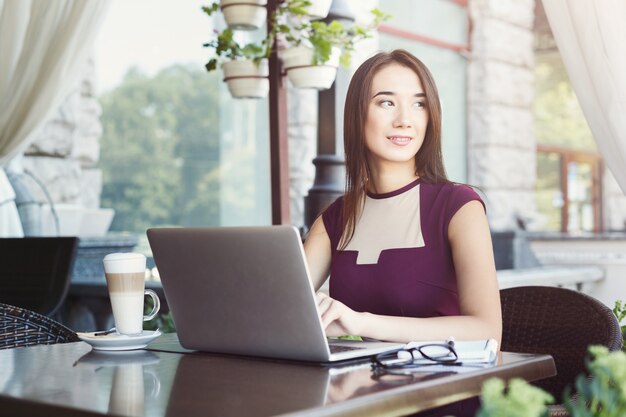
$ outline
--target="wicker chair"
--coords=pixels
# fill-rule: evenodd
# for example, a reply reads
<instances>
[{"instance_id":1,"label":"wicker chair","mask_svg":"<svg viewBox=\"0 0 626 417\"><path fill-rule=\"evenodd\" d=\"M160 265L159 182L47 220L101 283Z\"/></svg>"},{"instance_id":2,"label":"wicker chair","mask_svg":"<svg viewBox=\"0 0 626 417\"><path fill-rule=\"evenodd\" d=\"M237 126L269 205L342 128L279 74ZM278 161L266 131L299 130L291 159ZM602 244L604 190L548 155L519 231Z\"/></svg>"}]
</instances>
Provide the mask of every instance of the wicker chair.
<instances>
[{"instance_id":1,"label":"wicker chair","mask_svg":"<svg viewBox=\"0 0 626 417\"><path fill-rule=\"evenodd\" d=\"M22 308L0 303L0 349L4 349L29 346L41 344L49 344L75 342L80 340L75 332L55 321L47 317L31 311Z\"/></svg>"},{"instance_id":2,"label":"wicker chair","mask_svg":"<svg viewBox=\"0 0 626 417\"><path fill-rule=\"evenodd\" d=\"M535 385L551 393L557 402L563 398L564 389L569 385L574 389L574 382L577 375L586 372L585 361L588 346L593 344L604 345L611 351L621 350L623 342L620 326L612 310L597 300L579 292L562 288L533 286L505 289L500 291L503 321L502 351L533 353L546 353L553 356L557 370L556 376L535 382ZM551 407L550 417L569 416L564 407L560 404Z\"/></svg>"}]
</instances>

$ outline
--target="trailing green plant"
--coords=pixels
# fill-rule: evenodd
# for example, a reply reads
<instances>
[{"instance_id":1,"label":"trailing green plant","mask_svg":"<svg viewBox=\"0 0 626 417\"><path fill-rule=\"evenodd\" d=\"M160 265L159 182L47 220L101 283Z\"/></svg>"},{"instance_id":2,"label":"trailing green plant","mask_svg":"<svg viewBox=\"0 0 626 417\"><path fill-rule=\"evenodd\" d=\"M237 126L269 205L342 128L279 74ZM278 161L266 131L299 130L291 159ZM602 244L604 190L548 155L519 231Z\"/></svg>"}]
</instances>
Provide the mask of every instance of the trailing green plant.
<instances>
[{"instance_id":1,"label":"trailing green plant","mask_svg":"<svg viewBox=\"0 0 626 417\"><path fill-rule=\"evenodd\" d=\"M321 21L311 21L308 16L308 8L312 3L308 0L287 0L279 4L271 18L272 22L272 30L269 37L271 41L281 35L290 46L306 46L312 48L314 52L314 64L323 64L330 59L333 47L341 49L340 63L347 68L350 64L351 56L357 42L372 37L373 30L384 21L392 17L375 8L371 10L372 18L371 22L365 26L355 25L345 26L342 22L335 20L329 23Z\"/></svg>"},{"instance_id":2,"label":"trailing green plant","mask_svg":"<svg viewBox=\"0 0 626 417\"><path fill-rule=\"evenodd\" d=\"M214 13L219 10L219 2L215 2L207 6L202 6L201 9L209 16L210 16Z\"/></svg>"},{"instance_id":3,"label":"trailing green plant","mask_svg":"<svg viewBox=\"0 0 626 417\"><path fill-rule=\"evenodd\" d=\"M615 305L613 309L613 313L614 313L619 323L621 328L622 338L626 340L626 324L622 324L626 318L626 304L621 300L616 300ZM622 350L626 350L626 346L622 346Z\"/></svg>"},{"instance_id":4,"label":"trailing green plant","mask_svg":"<svg viewBox=\"0 0 626 417\"><path fill-rule=\"evenodd\" d=\"M566 389L564 394L563 403L571 417L617 417L626 416L626 353L621 351L611 352L604 346L589 346L589 351L591 358L585 362L591 378L584 374L579 375L576 379L575 384L577 396L576 400L572 400L570 388ZM507 389L504 382L496 377L484 382L481 394L481 407L476 417L515 417L519 416L532 417L544 417L548 412L546 405L553 401L551 395L539 388L535 387L520 379L511 380Z\"/></svg>"},{"instance_id":5,"label":"trailing green plant","mask_svg":"<svg viewBox=\"0 0 626 417\"><path fill-rule=\"evenodd\" d=\"M271 48L266 37L259 43L251 43L241 46L234 38L234 33L231 29L226 28L217 35L217 38L207 43L203 44L204 47L212 48L216 55L208 61L205 67L209 72L215 70L220 60L226 60L247 59L257 63L261 60L270 56Z\"/></svg>"},{"instance_id":6,"label":"trailing green plant","mask_svg":"<svg viewBox=\"0 0 626 417\"><path fill-rule=\"evenodd\" d=\"M216 69L219 62L229 60L244 59L253 61L258 64L259 61L270 56L272 44L268 35L259 42L254 42L242 45L235 40L233 29L227 28L216 34L216 38L202 45L205 47L213 49L215 55L205 64L205 68L210 72ZM219 5L216 1L209 6L203 6L202 9L209 17L219 9Z\"/></svg>"},{"instance_id":7,"label":"trailing green plant","mask_svg":"<svg viewBox=\"0 0 626 417\"><path fill-rule=\"evenodd\" d=\"M382 22L390 18L390 15L384 13L378 9L371 10L372 18L371 22L365 26L355 25L345 26L342 22L334 21L327 23L320 21L311 21L308 17L308 8L312 3L308 0L286 0L278 5L271 17L272 29L261 41L242 45L234 39L233 29L227 28L216 34L216 38L202 45L214 50L214 55L205 66L208 72L215 70L220 61L242 59L252 60L257 63L264 58L268 58L274 46L274 40L280 36L291 46L298 46L302 45L312 48L314 52L314 64L323 64L330 59L333 47L341 49L340 63L345 67L349 66L351 54L354 50L356 42L371 37L374 29ZM208 6L203 6L202 11L210 16L219 10L219 2L214 2Z\"/></svg>"}]
</instances>

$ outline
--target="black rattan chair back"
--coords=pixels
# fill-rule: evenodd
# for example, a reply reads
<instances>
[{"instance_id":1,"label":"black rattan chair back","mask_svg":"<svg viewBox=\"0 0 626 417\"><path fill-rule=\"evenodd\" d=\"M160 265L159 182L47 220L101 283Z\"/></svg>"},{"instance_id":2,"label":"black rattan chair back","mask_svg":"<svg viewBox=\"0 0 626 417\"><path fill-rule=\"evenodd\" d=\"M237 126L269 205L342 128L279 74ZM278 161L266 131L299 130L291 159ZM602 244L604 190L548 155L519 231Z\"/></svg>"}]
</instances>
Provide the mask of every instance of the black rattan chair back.
<instances>
[{"instance_id":1,"label":"black rattan chair back","mask_svg":"<svg viewBox=\"0 0 626 417\"><path fill-rule=\"evenodd\" d=\"M76 333L63 325L43 315L18 307L0 303L0 349L4 349L29 346L43 344L49 344L73 342L80 341Z\"/></svg>"},{"instance_id":2,"label":"black rattan chair back","mask_svg":"<svg viewBox=\"0 0 626 417\"><path fill-rule=\"evenodd\" d=\"M24 308L45 315L50 316L56 312L65 299L69 288L73 266L78 244L78 237L26 237L24 238L0 238L0 302Z\"/></svg>"},{"instance_id":3,"label":"black rattan chair back","mask_svg":"<svg viewBox=\"0 0 626 417\"><path fill-rule=\"evenodd\" d=\"M597 300L582 293L567 289L552 287L528 286L500 290L503 321L502 351L537 353L545 353L553 356L557 370L557 375L534 383L552 394L558 403L562 398L565 387L570 385L574 391L574 382L577 375L586 372L585 363L589 345L604 345L611 351L621 350L623 342L620 326L612 310Z\"/></svg>"}]
</instances>

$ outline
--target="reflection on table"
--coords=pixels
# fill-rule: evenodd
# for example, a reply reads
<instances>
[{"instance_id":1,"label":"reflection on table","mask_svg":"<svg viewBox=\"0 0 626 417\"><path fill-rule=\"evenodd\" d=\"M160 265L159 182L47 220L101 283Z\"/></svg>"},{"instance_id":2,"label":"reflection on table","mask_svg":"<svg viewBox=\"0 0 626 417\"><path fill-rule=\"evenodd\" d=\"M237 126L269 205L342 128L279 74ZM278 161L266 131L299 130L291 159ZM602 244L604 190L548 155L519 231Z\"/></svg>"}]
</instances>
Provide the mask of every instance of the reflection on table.
<instances>
[{"instance_id":1,"label":"reflection on table","mask_svg":"<svg viewBox=\"0 0 626 417\"><path fill-rule=\"evenodd\" d=\"M165 335L146 350L119 352L92 351L90 346L83 342L15 349L0 351L0 415L63 416L117 415L126 416L240 416L244 415L267 416L286 414L297 416L314 415L402 415L476 395L483 380L491 376L510 377L516 376L531 380L547 377L555 373L553 359L546 355L502 354L495 366L462 373L418 373L409 377L375 378L368 363L346 367L328 367L316 365L200 353L182 353L174 335Z\"/></svg>"}]
</instances>

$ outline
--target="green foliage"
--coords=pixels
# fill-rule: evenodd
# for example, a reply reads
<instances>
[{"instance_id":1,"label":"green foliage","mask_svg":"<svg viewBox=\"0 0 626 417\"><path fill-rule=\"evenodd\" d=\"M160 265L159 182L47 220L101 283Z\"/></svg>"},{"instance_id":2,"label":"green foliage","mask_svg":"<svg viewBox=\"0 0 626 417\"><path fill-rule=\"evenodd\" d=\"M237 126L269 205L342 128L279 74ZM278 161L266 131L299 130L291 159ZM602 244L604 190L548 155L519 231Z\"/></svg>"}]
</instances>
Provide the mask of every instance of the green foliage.
<instances>
[{"instance_id":1,"label":"green foliage","mask_svg":"<svg viewBox=\"0 0 626 417\"><path fill-rule=\"evenodd\" d=\"M311 2L307 0L287 0L279 4L272 18L273 30L270 34L270 40L280 35L292 46L305 46L312 47L314 51L314 64L323 64L330 59L332 48L337 46L341 51L340 63L347 68L350 64L351 56L357 42L371 37L374 29L381 23L391 17L378 9L372 9L372 21L366 26L354 25L347 27L341 22L336 20L329 23L318 21L310 21L307 15ZM284 24L286 20L291 20L291 24Z\"/></svg>"},{"instance_id":2,"label":"green foliage","mask_svg":"<svg viewBox=\"0 0 626 417\"><path fill-rule=\"evenodd\" d=\"M535 130L538 143L587 150L596 150L596 144L576 96L571 86L565 67L558 55L552 56L539 56L535 67L536 95L534 102L534 110Z\"/></svg>"},{"instance_id":3,"label":"green foliage","mask_svg":"<svg viewBox=\"0 0 626 417\"><path fill-rule=\"evenodd\" d=\"M234 32L228 28L218 33L215 39L202 45L213 50L214 56L210 58L205 67L209 72L216 69L220 61L238 59L248 59L258 63L261 59L268 58L271 53L276 38L280 35L292 46L303 45L314 48L314 64L322 64L329 61L333 47L338 47L341 51L340 63L346 67L349 65L352 53L357 41L372 37L372 32L383 20L387 20L391 17L378 9L371 10L372 20L367 26L353 25L349 27L338 21L333 21L329 24L319 21L310 21L308 14L308 8L312 3L307 0L286 0L278 5L277 9L271 17L272 29L260 42L252 43L242 46L234 38ZM203 6L202 9L209 17L219 9L219 3L213 3L209 6Z\"/></svg>"},{"instance_id":4,"label":"green foliage","mask_svg":"<svg viewBox=\"0 0 626 417\"><path fill-rule=\"evenodd\" d=\"M626 316L626 306L622 300L616 300L615 305L613 309L613 313L614 313L617 319L620 324L621 328L622 337L626 340L626 325L622 324ZM625 350L626 346L623 346L622 349Z\"/></svg>"},{"instance_id":5,"label":"green foliage","mask_svg":"<svg viewBox=\"0 0 626 417\"><path fill-rule=\"evenodd\" d=\"M201 9L209 16L213 15L218 9L219 11L219 2L215 2L208 6L202 6Z\"/></svg>"},{"instance_id":6,"label":"green foliage","mask_svg":"<svg viewBox=\"0 0 626 417\"><path fill-rule=\"evenodd\" d=\"M159 329L163 333L172 333L176 331L171 312L165 313L160 313L155 317L151 320L144 323L144 330L154 330ZM144 314L149 314L152 310L154 304L151 297L148 297L144 307Z\"/></svg>"},{"instance_id":7,"label":"green foliage","mask_svg":"<svg viewBox=\"0 0 626 417\"><path fill-rule=\"evenodd\" d=\"M244 59L251 60L257 63L261 60L269 57L271 50L268 38L264 38L260 43L251 43L241 46L234 38L234 33L231 29L227 28L218 34L217 38L207 43L203 44L203 46L214 50L215 56L208 61L205 67L209 72L215 70L219 62L225 60Z\"/></svg>"},{"instance_id":8,"label":"green foliage","mask_svg":"<svg viewBox=\"0 0 626 417\"><path fill-rule=\"evenodd\" d=\"M579 375L576 380L576 389L578 397L575 402L570 399L569 392L565 393L565 406L572 417L621 417L626 415L626 355L623 351L609 352L605 346L591 346L589 350L593 359L586 364L592 376L591 380L584 375Z\"/></svg>"},{"instance_id":9,"label":"green foliage","mask_svg":"<svg viewBox=\"0 0 626 417\"><path fill-rule=\"evenodd\" d=\"M205 72L194 68L176 65L161 71L153 77L148 77L135 69L129 71L119 86L101 97L103 133L100 166L103 173L102 205L117 210L110 230L144 233L147 227L170 225L216 225L219 221L219 188L204 185L200 196L199 188L205 177L219 168L219 131L217 86L220 81L216 76L207 76Z\"/></svg>"},{"instance_id":10,"label":"green foliage","mask_svg":"<svg viewBox=\"0 0 626 417\"><path fill-rule=\"evenodd\" d=\"M205 66L206 70L210 72L216 69L219 62L226 60L241 59L251 60L257 63L263 59L268 58L271 52L271 43L269 37L265 37L259 43L249 43L242 46L234 39L234 33L229 27L218 33L216 38L204 44L202 46L212 49L216 55L210 59ZM209 16L213 15L219 8L219 2L215 2L208 6L202 6L201 9Z\"/></svg>"},{"instance_id":11,"label":"green foliage","mask_svg":"<svg viewBox=\"0 0 626 417\"><path fill-rule=\"evenodd\" d=\"M481 408L475 417L540 417L547 416L548 412L546 405L554 401L552 396L539 388L533 386L521 379L515 378L509 381L508 387L506 387L504 381L498 378L491 378L483 384L481 395Z\"/></svg>"},{"instance_id":12,"label":"green foliage","mask_svg":"<svg viewBox=\"0 0 626 417\"><path fill-rule=\"evenodd\" d=\"M563 403L571 417L617 417L626 416L626 353L621 351L611 352L604 346L589 346L591 358L586 365L592 379L583 374L578 376L575 383L577 395L576 401L572 401L569 388L565 391ZM545 405L552 402L552 397L544 391L518 379L511 380L507 391L502 380L494 378L485 382L481 395L482 406L476 417L534 417L545 416L548 410Z\"/></svg>"}]
</instances>

